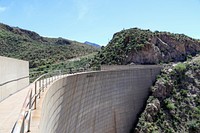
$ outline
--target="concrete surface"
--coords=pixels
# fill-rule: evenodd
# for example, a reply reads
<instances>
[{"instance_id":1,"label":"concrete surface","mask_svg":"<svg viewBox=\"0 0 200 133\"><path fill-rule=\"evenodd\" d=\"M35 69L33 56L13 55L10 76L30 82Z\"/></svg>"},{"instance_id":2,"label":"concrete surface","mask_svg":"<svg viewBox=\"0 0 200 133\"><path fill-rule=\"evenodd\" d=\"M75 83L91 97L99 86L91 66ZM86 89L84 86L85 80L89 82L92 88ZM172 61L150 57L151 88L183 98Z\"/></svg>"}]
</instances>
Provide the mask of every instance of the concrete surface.
<instances>
[{"instance_id":1,"label":"concrete surface","mask_svg":"<svg viewBox=\"0 0 200 133\"><path fill-rule=\"evenodd\" d=\"M28 92L28 89L30 89L30 86L22 90L17 93L16 93L2 101L1 103L0 101L0 133L10 133L15 123L18 118L20 112L26 96Z\"/></svg>"},{"instance_id":2,"label":"concrete surface","mask_svg":"<svg viewBox=\"0 0 200 133\"><path fill-rule=\"evenodd\" d=\"M139 68L134 68L123 70L109 71L91 72L71 75L64 78L58 80L50 86L48 91L46 93L43 100L40 118L40 123L38 127L40 133L129 133L133 126L137 118L137 115L143 107L149 93L149 88L155 80L156 76L160 73L161 67L159 66L154 67L150 66Z\"/></svg>"},{"instance_id":3,"label":"concrete surface","mask_svg":"<svg viewBox=\"0 0 200 133\"><path fill-rule=\"evenodd\" d=\"M19 60L11 58L4 57L0 56L0 76L1 74L0 81L0 102L12 94L13 94L16 92L29 85L29 63L26 61Z\"/></svg>"}]
</instances>

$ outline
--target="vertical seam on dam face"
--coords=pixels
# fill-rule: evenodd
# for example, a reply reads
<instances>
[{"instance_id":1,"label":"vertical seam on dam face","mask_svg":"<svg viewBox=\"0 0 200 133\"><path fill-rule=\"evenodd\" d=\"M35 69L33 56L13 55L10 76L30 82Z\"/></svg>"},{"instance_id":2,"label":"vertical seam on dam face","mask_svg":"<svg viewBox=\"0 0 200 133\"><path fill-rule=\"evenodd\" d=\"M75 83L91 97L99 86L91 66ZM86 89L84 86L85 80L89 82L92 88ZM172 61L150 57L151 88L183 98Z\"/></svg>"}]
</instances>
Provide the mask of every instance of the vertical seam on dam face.
<instances>
[{"instance_id":1,"label":"vertical seam on dam face","mask_svg":"<svg viewBox=\"0 0 200 133\"><path fill-rule=\"evenodd\" d=\"M58 80L51 86L47 92L43 102L42 112L40 124L40 133L65 133L63 132L72 133L129 133L137 119L137 115L141 110L149 94L149 88L155 80L156 76L160 73L161 68L160 66L156 67L152 67L140 68L135 68L123 70L104 71L83 73L71 75L64 78Z\"/></svg>"}]
</instances>

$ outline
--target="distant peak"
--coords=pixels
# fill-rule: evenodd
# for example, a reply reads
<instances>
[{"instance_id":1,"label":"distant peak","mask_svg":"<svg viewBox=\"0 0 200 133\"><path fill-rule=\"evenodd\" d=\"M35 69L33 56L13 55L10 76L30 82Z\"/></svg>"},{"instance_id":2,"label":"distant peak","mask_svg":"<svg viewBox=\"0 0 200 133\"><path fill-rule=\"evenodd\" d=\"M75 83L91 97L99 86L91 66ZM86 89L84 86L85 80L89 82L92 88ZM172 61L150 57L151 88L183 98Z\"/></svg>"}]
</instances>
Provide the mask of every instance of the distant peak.
<instances>
[{"instance_id":1,"label":"distant peak","mask_svg":"<svg viewBox=\"0 0 200 133\"><path fill-rule=\"evenodd\" d=\"M98 44L87 41L85 41L84 44L90 45L95 47L99 48L102 47Z\"/></svg>"}]
</instances>

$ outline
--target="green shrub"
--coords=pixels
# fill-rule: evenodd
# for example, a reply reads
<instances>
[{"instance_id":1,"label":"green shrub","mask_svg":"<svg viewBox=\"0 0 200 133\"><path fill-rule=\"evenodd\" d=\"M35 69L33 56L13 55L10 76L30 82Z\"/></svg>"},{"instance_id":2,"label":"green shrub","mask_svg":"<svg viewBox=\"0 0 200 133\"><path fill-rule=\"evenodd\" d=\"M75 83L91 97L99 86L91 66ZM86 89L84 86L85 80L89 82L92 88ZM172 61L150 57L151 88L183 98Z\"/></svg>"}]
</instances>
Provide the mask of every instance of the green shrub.
<instances>
[{"instance_id":1,"label":"green shrub","mask_svg":"<svg viewBox=\"0 0 200 133\"><path fill-rule=\"evenodd\" d=\"M170 110L174 110L176 107L174 103L169 103L165 106Z\"/></svg>"},{"instance_id":2,"label":"green shrub","mask_svg":"<svg viewBox=\"0 0 200 133\"><path fill-rule=\"evenodd\" d=\"M187 125L189 128L189 133L199 133L200 131L200 123L199 123L196 121L191 121L187 123Z\"/></svg>"},{"instance_id":3,"label":"green shrub","mask_svg":"<svg viewBox=\"0 0 200 133\"><path fill-rule=\"evenodd\" d=\"M186 67L187 69L186 65L187 64L182 63L178 63L174 68L176 72L182 73L186 71L187 70Z\"/></svg>"}]
</instances>

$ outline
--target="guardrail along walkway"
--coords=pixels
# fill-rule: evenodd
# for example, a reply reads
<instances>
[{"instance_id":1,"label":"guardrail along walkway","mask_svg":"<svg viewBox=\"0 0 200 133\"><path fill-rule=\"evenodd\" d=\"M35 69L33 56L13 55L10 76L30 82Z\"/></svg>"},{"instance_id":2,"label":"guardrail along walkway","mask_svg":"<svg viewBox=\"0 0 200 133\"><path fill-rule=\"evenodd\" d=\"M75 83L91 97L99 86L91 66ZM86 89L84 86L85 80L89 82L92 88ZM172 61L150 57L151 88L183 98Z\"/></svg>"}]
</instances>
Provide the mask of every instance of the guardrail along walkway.
<instances>
[{"instance_id":1,"label":"guardrail along walkway","mask_svg":"<svg viewBox=\"0 0 200 133\"><path fill-rule=\"evenodd\" d=\"M13 126L15 123L18 117L25 98L27 94L29 89L30 89L30 86L12 95L6 99L1 102L0 103L0 133L10 133L12 130Z\"/></svg>"},{"instance_id":2,"label":"guardrail along walkway","mask_svg":"<svg viewBox=\"0 0 200 133\"><path fill-rule=\"evenodd\" d=\"M18 116L18 119L15 120L17 120L13 127L11 132L14 133L23 133L30 132L30 126L32 115L32 111L35 110L36 110L38 101L37 99L40 99L41 95L41 94L47 87L49 85L54 81L64 76L65 75L62 75L60 70L58 71L57 71L45 74L42 75L38 78L31 84L29 89L28 90L28 91L25 95L25 101L23 101L23 103L22 107Z\"/></svg>"},{"instance_id":3,"label":"guardrail along walkway","mask_svg":"<svg viewBox=\"0 0 200 133\"><path fill-rule=\"evenodd\" d=\"M30 122L31 110L34 110L36 107L36 98L37 100L40 96L40 94L47 86L47 84L49 84L55 80L61 77L61 73L62 72L58 71L57 72L45 74L41 76L37 79L31 84L27 87L21 90L10 96L1 102L0 103L0 133L9 133L13 132L18 133L26 132L30 129L28 129L29 124L26 122Z\"/></svg>"}]
</instances>

